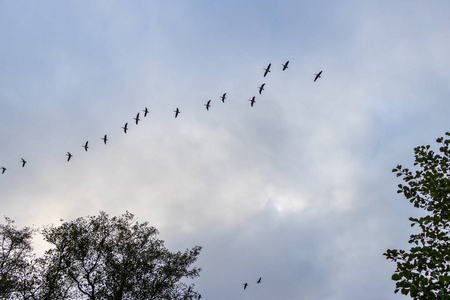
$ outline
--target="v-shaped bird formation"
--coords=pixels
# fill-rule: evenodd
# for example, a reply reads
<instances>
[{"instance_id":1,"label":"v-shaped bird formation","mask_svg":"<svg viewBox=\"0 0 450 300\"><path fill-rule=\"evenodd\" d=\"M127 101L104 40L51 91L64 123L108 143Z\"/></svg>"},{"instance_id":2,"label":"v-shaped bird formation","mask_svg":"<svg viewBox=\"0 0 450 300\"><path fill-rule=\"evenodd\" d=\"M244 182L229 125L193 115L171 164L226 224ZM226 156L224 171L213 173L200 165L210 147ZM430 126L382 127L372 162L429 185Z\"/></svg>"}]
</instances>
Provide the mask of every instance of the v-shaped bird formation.
<instances>
[{"instance_id":1,"label":"v-shaped bird formation","mask_svg":"<svg viewBox=\"0 0 450 300\"><path fill-rule=\"evenodd\" d=\"M266 77L271 70L271 62L264 70L263 77ZM139 111L133 119L138 126L141 119L140 118L140 113ZM262 83L258 88L259 95L261 95L264 90L266 83ZM208 100L204 105L207 111L209 111L212 105L211 104L212 100ZM70 152L68 150L66 154L68 163L75 156ZM249 99L251 108L255 106L256 100L256 96ZM104 133L104 136L100 138L106 146L108 139L108 135ZM86 141L82 146L87 153L89 148L89 141ZM316 82L321 76L323 71L321 71L315 75L313 82ZM127 121L122 128L125 135L129 129ZM177 118L181 113L178 107L174 111L174 117ZM289 61L286 61L286 63L282 64L282 71L285 71L288 67ZM28 162L23 158L22 157L20 161L23 169ZM144 113L144 118L146 118L150 112L146 106L143 111ZM219 98L224 104L226 97L227 93L223 93L223 95ZM3 166L0 169L1 174L5 174L8 169ZM249 285L246 281L243 285L243 289L246 290ZM260 284L262 280L261 276L256 282L256 284ZM198 300L203 297L198 293Z\"/></svg>"},{"instance_id":2,"label":"v-shaped bird formation","mask_svg":"<svg viewBox=\"0 0 450 300\"><path fill-rule=\"evenodd\" d=\"M271 71L271 64L270 62L264 70L263 77L266 77ZM139 111L133 119L137 126L141 120ZM249 100L251 108L255 106L256 100L256 96L251 97ZM260 96L264 90L266 83L262 83L258 88ZM208 100L204 105L207 111L209 111L211 107L211 101L213 100ZM322 70L315 75L313 82L316 82L321 76L323 71ZM125 135L129 129L127 121L122 128ZM66 153L67 158L67 162L71 161L71 160L74 155L70 152ZM108 140L108 136L106 133L101 139L106 146ZM177 118L181 113L178 107L174 111L174 117ZM282 71L285 71L288 67L289 61L286 61L286 63L282 64ZM89 146L89 141L87 141L82 146L87 153ZM23 169L28 162L23 158L22 157L20 161ZM222 103L225 103L227 93L223 93L223 95L218 99L221 99ZM6 174L4 173L8 170L5 166L0 167L1 174ZM146 118L149 113L148 107L145 107L144 111L144 118Z\"/></svg>"}]
</instances>

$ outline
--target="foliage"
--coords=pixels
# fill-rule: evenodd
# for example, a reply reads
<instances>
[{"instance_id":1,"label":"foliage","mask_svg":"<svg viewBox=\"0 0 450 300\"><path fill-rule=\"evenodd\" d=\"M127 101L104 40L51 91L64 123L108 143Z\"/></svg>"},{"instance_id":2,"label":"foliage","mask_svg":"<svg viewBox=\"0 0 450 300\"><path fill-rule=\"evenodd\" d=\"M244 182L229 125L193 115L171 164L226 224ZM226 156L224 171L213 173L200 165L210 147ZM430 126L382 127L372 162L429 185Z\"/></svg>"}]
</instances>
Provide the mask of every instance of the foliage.
<instances>
[{"instance_id":1,"label":"foliage","mask_svg":"<svg viewBox=\"0 0 450 300\"><path fill-rule=\"evenodd\" d=\"M28 227L21 229L17 229L12 220L5 216L6 225L0 224L0 237L1 241L0 252L0 299L29 298L32 293L32 289L34 276L33 256L31 242L34 230Z\"/></svg>"},{"instance_id":2,"label":"foliage","mask_svg":"<svg viewBox=\"0 0 450 300\"><path fill-rule=\"evenodd\" d=\"M414 172L399 165L393 170L397 177L401 177L405 184L399 184L398 192L404 195L415 207L424 210L424 215L419 218L409 218L412 227L416 225L419 232L410 236L409 243L413 245L409 251L392 249L388 249L384 254L387 259L397 263L397 268L392 278L396 283L395 294L399 291L404 295L408 295L414 299L450 299L450 200L450 138L450 133L447 132L445 141L442 137L435 141L440 144L439 153L435 153L429 145L414 148L415 156L415 164L418 169Z\"/></svg>"},{"instance_id":3,"label":"foliage","mask_svg":"<svg viewBox=\"0 0 450 300\"><path fill-rule=\"evenodd\" d=\"M63 223L59 226L47 226L42 231L45 240L52 245L42 258L35 259L31 270L35 279L30 282L32 293L16 297L22 299L157 299L193 299L198 297L198 293L193 290L194 284L188 285L180 281L185 277L192 278L199 276L200 268L189 268L197 259L201 249L197 246L184 252L173 253L166 249L162 240L157 239L158 231L146 222L140 223L134 220L134 216L128 212L118 217L110 217L102 211L98 216L90 216ZM13 291L17 286L10 286Z\"/></svg>"}]
</instances>

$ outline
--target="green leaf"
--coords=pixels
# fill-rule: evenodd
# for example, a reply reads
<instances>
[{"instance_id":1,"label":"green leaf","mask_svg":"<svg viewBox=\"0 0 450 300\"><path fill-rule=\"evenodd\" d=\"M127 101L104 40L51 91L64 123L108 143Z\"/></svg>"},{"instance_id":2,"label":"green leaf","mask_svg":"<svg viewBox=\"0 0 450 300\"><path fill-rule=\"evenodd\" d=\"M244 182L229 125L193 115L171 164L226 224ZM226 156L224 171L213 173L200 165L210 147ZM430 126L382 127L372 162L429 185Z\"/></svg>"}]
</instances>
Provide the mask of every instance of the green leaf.
<instances>
[{"instance_id":1,"label":"green leaf","mask_svg":"<svg viewBox=\"0 0 450 300\"><path fill-rule=\"evenodd\" d=\"M397 281L401 279L402 277L398 274L393 274L392 276L392 280Z\"/></svg>"}]
</instances>

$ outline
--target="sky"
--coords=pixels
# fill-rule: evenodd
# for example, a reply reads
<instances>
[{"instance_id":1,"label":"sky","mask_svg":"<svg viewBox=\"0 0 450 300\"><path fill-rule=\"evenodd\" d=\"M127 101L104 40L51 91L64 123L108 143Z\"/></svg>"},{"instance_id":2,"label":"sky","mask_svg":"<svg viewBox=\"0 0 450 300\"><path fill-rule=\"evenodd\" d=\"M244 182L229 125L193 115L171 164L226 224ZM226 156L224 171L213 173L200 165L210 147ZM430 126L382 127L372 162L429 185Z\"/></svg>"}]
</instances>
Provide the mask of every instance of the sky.
<instances>
[{"instance_id":1,"label":"sky","mask_svg":"<svg viewBox=\"0 0 450 300\"><path fill-rule=\"evenodd\" d=\"M196 245L204 247L195 266L203 268L199 278L193 281L204 299L318 300L379 299L400 299L406 297L394 294L395 284L391 278L396 266L382 255L388 249L407 249L411 228L407 218L421 213L396 192L399 181L391 171L398 163L412 168L414 146L432 144L450 128L450 55L450 1L409 1L180 1L12 1L0 0L0 165L8 169L0 177L0 213L16 221L17 226L43 226L105 211L111 216L132 212L138 221L157 227L169 251L183 251ZM35 251L45 251L46 244L36 236ZM136 126L133 119L139 111L141 120ZM251 108L249 100L255 95L257 103ZM121 128L128 121L129 130L126 135ZM323 71L321 78L313 82L317 72ZM265 88L260 95L257 88L265 82ZM149 115L144 119L143 108L149 108ZM174 119L174 109L179 108L180 115ZM271 72L262 77L270 62ZM210 111L203 106L211 99ZM100 139L107 133L107 145ZM88 140L88 152L81 148ZM67 163L67 151L74 157ZM28 162L22 169L20 158ZM287 60L289 69L281 70ZM220 98L226 92L225 104Z\"/></svg>"}]
</instances>

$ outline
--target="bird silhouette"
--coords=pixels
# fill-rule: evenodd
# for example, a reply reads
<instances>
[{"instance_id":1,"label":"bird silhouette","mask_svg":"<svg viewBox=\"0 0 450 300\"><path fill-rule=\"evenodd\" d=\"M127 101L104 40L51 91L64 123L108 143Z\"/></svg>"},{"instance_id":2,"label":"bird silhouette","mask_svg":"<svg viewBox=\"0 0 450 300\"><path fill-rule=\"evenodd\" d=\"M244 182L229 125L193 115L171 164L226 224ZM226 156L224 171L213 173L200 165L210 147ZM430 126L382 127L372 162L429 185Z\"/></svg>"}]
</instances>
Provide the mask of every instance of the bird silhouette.
<instances>
[{"instance_id":1,"label":"bird silhouette","mask_svg":"<svg viewBox=\"0 0 450 300\"><path fill-rule=\"evenodd\" d=\"M0 169L2 169L2 174L4 174L7 169L6 168L2 166Z\"/></svg>"},{"instance_id":2,"label":"bird silhouette","mask_svg":"<svg viewBox=\"0 0 450 300\"><path fill-rule=\"evenodd\" d=\"M175 114L175 118L177 118L177 117L180 112L178 108L176 108L175 112L174 110Z\"/></svg>"},{"instance_id":3,"label":"bird silhouette","mask_svg":"<svg viewBox=\"0 0 450 300\"><path fill-rule=\"evenodd\" d=\"M266 69L263 70L265 70L264 77L266 77L266 75L270 72L271 62Z\"/></svg>"},{"instance_id":4,"label":"bird silhouette","mask_svg":"<svg viewBox=\"0 0 450 300\"><path fill-rule=\"evenodd\" d=\"M128 129L127 125L128 127L128 122L124 124L126 125L123 127L122 127L126 135Z\"/></svg>"},{"instance_id":5,"label":"bird silhouette","mask_svg":"<svg viewBox=\"0 0 450 300\"><path fill-rule=\"evenodd\" d=\"M283 69L281 70L285 71L288 67L289 62L288 60L285 64L281 64L283 65Z\"/></svg>"},{"instance_id":6,"label":"bird silhouette","mask_svg":"<svg viewBox=\"0 0 450 300\"><path fill-rule=\"evenodd\" d=\"M263 83L259 88L259 94L261 94L261 93L264 89L265 83Z\"/></svg>"},{"instance_id":7,"label":"bird silhouette","mask_svg":"<svg viewBox=\"0 0 450 300\"><path fill-rule=\"evenodd\" d=\"M103 138L101 138L104 142L105 146L108 140L107 137L106 133Z\"/></svg>"},{"instance_id":8,"label":"bird silhouette","mask_svg":"<svg viewBox=\"0 0 450 300\"><path fill-rule=\"evenodd\" d=\"M314 74L316 75L314 81L314 82L319 78L321 78L322 71L321 70L318 74Z\"/></svg>"},{"instance_id":9,"label":"bird silhouette","mask_svg":"<svg viewBox=\"0 0 450 300\"><path fill-rule=\"evenodd\" d=\"M140 122L139 115L141 113L137 113L136 117L132 119L136 120L136 125L138 125L139 120Z\"/></svg>"},{"instance_id":10,"label":"bird silhouette","mask_svg":"<svg viewBox=\"0 0 450 300\"><path fill-rule=\"evenodd\" d=\"M242 284L244 285L244 290L247 288L248 284L246 283Z\"/></svg>"},{"instance_id":11,"label":"bird silhouette","mask_svg":"<svg viewBox=\"0 0 450 300\"><path fill-rule=\"evenodd\" d=\"M87 140L84 146L81 146L86 150L84 151L88 151L88 147L89 149L88 145L88 141Z\"/></svg>"},{"instance_id":12,"label":"bird silhouette","mask_svg":"<svg viewBox=\"0 0 450 300\"><path fill-rule=\"evenodd\" d=\"M28 161L26 161L22 158L21 157L22 167L24 167L27 162Z\"/></svg>"},{"instance_id":13,"label":"bird silhouette","mask_svg":"<svg viewBox=\"0 0 450 300\"><path fill-rule=\"evenodd\" d=\"M205 105L206 109L209 111L211 99L210 101L209 99Z\"/></svg>"},{"instance_id":14,"label":"bird silhouette","mask_svg":"<svg viewBox=\"0 0 450 300\"><path fill-rule=\"evenodd\" d=\"M71 159L73 155L69 152L67 152L66 156L68 156L68 157L67 161L71 161L69 160Z\"/></svg>"},{"instance_id":15,"label":"bird silhouette","mask_svg":"<svg viewBox=\"0 0 450 300\"><path fill-rule=\"evenodd\" d=\"M226 97L226 93L224 93L221 98L221 99L224 104Z\"/></svg>"},{"instance_id":16,"label":"bird silhouette","mask_svg":"<svg viewBox=\"0 0 450 300\"><path fill-rule=\"evenodd\" d=\"M143 109L144 113L144 117L146 117L149 112L146 106L144 110Z\"/></svg>"},{"instance_id":17,"label":"bird silhouette","mask_svg":"<svg viewBox=\"0 0 450 300\"><path fill-rule=\"evenodd\" d=\"M263 278L260 277L257 282L257 284L261 283L261 279Z\"/></svg>"},{"instance_id":18,"label":"bird silhouette","mask_svg":"<svg viewBox=\"0 0 450 300\"><path fill-rule=\"evenodd\" d=\"M255 97L254 95L252 99L249 99L249 100L251 103L251 107L253 107L253 106L256 101L255 102Z\"/></svg>"}]
</instances>

